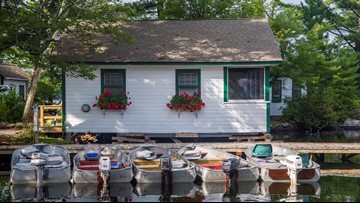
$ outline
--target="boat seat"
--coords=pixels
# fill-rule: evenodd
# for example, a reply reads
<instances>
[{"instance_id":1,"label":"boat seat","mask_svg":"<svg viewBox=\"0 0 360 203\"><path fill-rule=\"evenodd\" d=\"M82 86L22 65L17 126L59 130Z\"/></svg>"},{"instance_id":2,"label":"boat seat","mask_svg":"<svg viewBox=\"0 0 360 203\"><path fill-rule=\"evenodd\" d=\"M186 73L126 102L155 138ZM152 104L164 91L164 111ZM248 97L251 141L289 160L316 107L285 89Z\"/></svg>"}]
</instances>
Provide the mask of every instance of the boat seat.
<instances>
[{"instance_id":1,"label":"boat seat","mask_svg":"<svg viewBox=\"0 0 360 203\"><path fill-rule=\"evenodd\" d=\"M218 164L214 163L216 164L200 164L202 167L207 168L214 170L222 170L222 164Z\"/></svg>"},{"instance_id":2,"label":"boat seat","mask_svg":"<svg viewBox=\"0 0 360 203\"><path fill-rule=\"evenodd\" d=\"M78 168L84 170L99 170L99 161L93 161L85 160L81 160L79 163L79 164ZM114 169L119 169L127 166L127 164L125 163L120 162L120 163L116 160L111 160L111 168Z\"/></svg>"},{"instance_id":3,"label":"boat seat","mask_svg":"<svg viewBox=\"0 0 360 203\"><path fill-rule=\"evenodd\" d=\"M95 161L100 159L101 155L101 149L100 145L96 144L89 144L84 147L84 156L86 160L93 160Z\"/></svg>"},{"instance_id":4,"label":"boat seat","mask_svg":"<svg viewBox=\"0 0 360 203\"><path fill-rule=\"evenodd\" d=\"M50 155L47 157L46 164L47 165L61 165L64 161L63 157L59 155Z\"/></svg>"},{"instance_id":5,"label":"boat seat","mask_svg":"<svg viewBox=\"0 0 360 203\"><path fill-rule=\"evenodd\" d=\"M301 157L302 161L303 168L308 168L310 163L309 164L310 160L310 153L299 153L301 154L297 154Z\"/></svg>"},{"instance_id":6,"label":"boat seat","mask_svg":"<svg viewBox=\"0 0 360 203\"><path fill-rule=\"evenodd\" d=\"M178 169L183 168L187 166L186 162L182 160L175 160L177 161L173 161L172 164L172 168L174 169Z\"/></svg>"},{"instance_id":7,"label":"boat seat","mask_svg":"<svg viewBox=\"0 0 360 203\"><path fill-rule=\"evenodd\" d=\"M31 159L33 153L39 153L40 151L36 148L32 146L31 147L25 148L20 150L20 154L25 157L29 159Z\"/></svg>"},{"instance_id":8,"label":"boat seat","mask_svg":"<svg viewBox=\"0 0 360 203\"><path fill-rule=\"evenodd\" d=\"M255 157L262 158L271 157L273 154L272 145L270 144L256 144L252 151L252 156Z\"/></svg>"}]
</instances>

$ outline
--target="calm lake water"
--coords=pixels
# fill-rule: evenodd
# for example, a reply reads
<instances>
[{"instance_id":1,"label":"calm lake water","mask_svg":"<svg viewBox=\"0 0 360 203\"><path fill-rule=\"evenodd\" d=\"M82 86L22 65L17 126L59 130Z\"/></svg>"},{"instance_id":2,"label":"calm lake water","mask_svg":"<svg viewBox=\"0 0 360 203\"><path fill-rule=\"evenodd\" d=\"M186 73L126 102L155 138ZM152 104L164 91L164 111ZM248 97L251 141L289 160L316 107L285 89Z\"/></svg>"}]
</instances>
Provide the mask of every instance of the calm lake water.
<instances>
[{"instance_id":1,"label":"calm lake water","mask_svg":"<svg viewBox=\"0 0 360 203\"><path fill-rule=\"evenodd\" d=\"M171 187L163 187L157 184L150 184L132 185L131 183L110 185L109 190L103 191L103 195L101 198L101 188L91 184L77 184L73 186L69 184L57 184L44 187L37 193L36 187L28 186L13 186L9 184L9 179L5 177L0 178L0 186L1 192L0 201L49 201L53 202L58 201L64 201L68 202L79 201L96 202L100 201L123 202L129 202L133 201L142 202L226 202L242 202L246 201L267 202L293 201L318 202L360 202L360 178L344 177L329 177L322 177L319 182L305 185L299 185L297 189L298 195L288 195L289 184L283 184L279 183L267 184L255 182L241 182L232 189L227 189L227 183L199 184L190 183L188 184L175 184Z\"/></svg>"}]
</instances>

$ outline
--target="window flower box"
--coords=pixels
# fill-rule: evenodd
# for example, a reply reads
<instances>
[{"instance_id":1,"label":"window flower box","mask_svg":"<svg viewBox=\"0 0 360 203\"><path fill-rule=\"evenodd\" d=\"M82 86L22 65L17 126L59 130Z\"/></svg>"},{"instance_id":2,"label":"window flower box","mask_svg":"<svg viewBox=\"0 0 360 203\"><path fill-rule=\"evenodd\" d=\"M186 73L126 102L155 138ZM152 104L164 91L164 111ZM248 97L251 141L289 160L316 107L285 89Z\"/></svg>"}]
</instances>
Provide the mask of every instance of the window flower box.
<instances>
[{"instance_id":1,"label":"window flower box","mask_svg":"<svg viewBox=\"0 0 360 203\"><path fill-rule=\"evenodd\" d=\"M197 112L201 110L205 105L201 98L201 92L200 90L196 92L194 92L194 94L192 96L185 92L183 94L179 94L177 91L175 95L174 95L169 103L167 103L167 107L172 110L176 110L178 113L178 117L180 117L180 112L183 111L195 112L196 118L198 117Z\"/></svg>"},{"instance_id":2,"label":"window flower box","mask_svg":"<svg viewBox=\"0 0 360 203\"><path fill-rule=\"evenodd\" d=\"M99 97L96 97L96 103L94 104L93 105L94 108L98 108L102 110L103 110L104 116L107 109L108 110L119 110L121 111L121 115L123 116L123 112L127 109L127 106L129 106L133 103L128 101L130 100L130 98L123 90L120 95L112 95L110 91L106 90L108 91L104 91Z\"/></svg>"}]
</instances>

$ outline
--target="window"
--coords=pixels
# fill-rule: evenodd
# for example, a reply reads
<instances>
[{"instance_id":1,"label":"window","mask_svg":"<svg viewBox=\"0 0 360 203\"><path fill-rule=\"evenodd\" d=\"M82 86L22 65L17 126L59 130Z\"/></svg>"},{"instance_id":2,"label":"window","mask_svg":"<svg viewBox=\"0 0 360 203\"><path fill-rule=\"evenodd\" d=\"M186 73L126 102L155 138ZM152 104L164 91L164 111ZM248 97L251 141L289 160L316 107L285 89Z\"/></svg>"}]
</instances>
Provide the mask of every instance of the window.
<instances>
[{"instance_id":1,"label":"window","mask_svg":"<svg viewBox=\"0 0 360 203\"><path fill-rule=\"evenodd\" d=\"M23 85L19 85L19 95L23 98L21 99L25 100L25 86Z\"/></svg>"},{"instance_id":2,"label":"window","mask_svg":"<svg viewBox=\"0 0 360 203\"><path fill-rule=\"evenodd\" d=\"M228 68L228 100L241 100L260 99L264 99L264 68Z\"/></svg>"},{"instance_id":3,"label":"window","mask_svg":"<svg viewBox=\"0 0 360 203\"><path fill-rule=\"evenodd\" d=\"M294 99L299 98L301 97L301 89L298 85L297 87L293 82L292 91L292 98L296 98Z\"/></svg>"},{"instance_id":4,"label":"window","mask_svg":"<svg viewBox=\"0 0 360 203\"><path fill-rule=\"evenodd\" d=\"M198 69L196 70L176 70L176 91L178 91L180 95L181 94L185 92L186 92L191 95L201 89L201 82L200 70Z\"/></svg>"},{"instance_id":5,"label":"window","mask_svg":"<svg viewBox=\"0 0 360 203\"><path fill-rule=\"evenodd\" d=\"M106 69L102 69L101 72L101 76L102 92L106 91L107 90L111 92L111 94L116 95L120 95L122 91L126 91L125 80L126 82L125 75L125 70L123 69L119 70L115 70L111 69L111 70Z\"/></svg>"},{"instance_id":6,"label":"window","mask_svg":"<svg viewBox=\"0 0 360 203\"><path fill-rule=\"evenodd\" d=\"M275 103L281 103L282 99L282 82L281 80L277 80L273 83L272 88L272 102Z\"/></svg>"}]
</instances>

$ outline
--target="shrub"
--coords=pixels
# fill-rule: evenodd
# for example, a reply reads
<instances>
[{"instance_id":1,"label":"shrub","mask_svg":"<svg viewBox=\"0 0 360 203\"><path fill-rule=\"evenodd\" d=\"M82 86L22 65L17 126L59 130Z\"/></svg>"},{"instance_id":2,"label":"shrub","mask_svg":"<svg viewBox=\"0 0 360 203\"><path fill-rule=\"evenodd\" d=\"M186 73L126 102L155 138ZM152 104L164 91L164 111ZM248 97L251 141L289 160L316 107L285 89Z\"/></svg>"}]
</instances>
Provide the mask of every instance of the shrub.
<instances>
[{"instance_id":1,"label":"shrub","mask_svg":"<svg viewBox=\"0 0 360 203\"><path fill-rule=\"evenodd\" d=\"M0 122L7 122L8 120L8 113L9 115L10 110L7 105L5 101L5 100L0 98Z\"/></svg>"},{"instance_id":2,"label":"shrub","mask_svg":"<svg viewBox=\"0 0 360 203\"><path fill-rule=\"evenodd\" d=\"M8 93L1 96L0 99L1 100L4 102L0 105L5 107L3 108L8 110L4 110L4 112L8 111L5 122L12 122L12 123L21 121L23 113L24 108L25 106L24 101L23 101L21 96L16 94L16 91L13 89L11 89ZM1 114L0 116L1 118Z\"/></svg>"}]
</instances>

